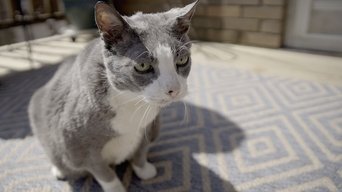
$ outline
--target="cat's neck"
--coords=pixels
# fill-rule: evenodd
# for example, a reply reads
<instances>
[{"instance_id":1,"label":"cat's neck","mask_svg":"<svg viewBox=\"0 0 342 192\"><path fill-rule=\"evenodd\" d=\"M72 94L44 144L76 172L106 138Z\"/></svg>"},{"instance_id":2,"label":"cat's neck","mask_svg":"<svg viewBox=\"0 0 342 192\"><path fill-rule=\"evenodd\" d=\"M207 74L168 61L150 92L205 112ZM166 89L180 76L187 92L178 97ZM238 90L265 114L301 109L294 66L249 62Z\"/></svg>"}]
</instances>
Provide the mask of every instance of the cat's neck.
<instances>
[{"instance_id":1,"label":"cat's neck","mask_svg":"<svg viewBox=\"0 0 342 192\"><path fill-rule=\"evenodd\" d=\"M113 109L126 108L129 106L137 109L138 107L143 108L144 106L147 107L156 112L159 112L161 108L162 107L146 102L143 96L142 96L133 92L127 91L122 91L112 88L110 88L110 90L108 93L107 100L108 98L109 103Z\"/></svg>"},{"instance_id":2,"label":"cat's neck","mask_svg":"<svg viewBox=\"0 0 342 192\"><path fill-rule=\"evenodd\" d=\"M134 132L139 128L143 129L154 120L160 111L160 107L155 105L150 104L144 101L142 97L137 95L132 92L115 90L112 88L108 96L108 101L114 111L115 111L116 115L112 121L112 125L115 130L121 134L127 133Z\"/></svg>"}]
</instances>

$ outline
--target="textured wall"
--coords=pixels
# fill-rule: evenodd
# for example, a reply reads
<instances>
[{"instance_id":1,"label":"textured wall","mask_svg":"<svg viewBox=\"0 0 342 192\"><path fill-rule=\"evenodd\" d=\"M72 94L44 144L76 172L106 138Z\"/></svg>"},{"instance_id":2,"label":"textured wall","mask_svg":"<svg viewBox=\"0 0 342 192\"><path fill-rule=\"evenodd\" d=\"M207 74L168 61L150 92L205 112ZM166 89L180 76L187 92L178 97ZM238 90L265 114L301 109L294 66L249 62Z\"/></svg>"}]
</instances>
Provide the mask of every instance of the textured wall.
<instances>
[{"instance_id":1,"label":"textured wall","mask_svg":"<svg viewBox=\"0 0 342 192\"><path fill-rule=\"evenodd\" d=\"M268 47L280 47L282 44L284 16L284 12L286 0L201 0L192 23L193 23L191 34L194 39L203 40L223 42L227 42ZM126 14L131 14L138 11L149 12L163 11L173 7L182 6L192 1L187 0L125 0L119 9Z\"/></svg>"},{"instance_id":2,"label":"textured wall","mask_svg":"<svg viewBox=\"0 0 342 192\"><path fill-rule=\"evenodd\" d=\"M282 29L284 13L284 8L285 0L212 0L202 1L202 5L198 7L196 16L194 19L193 24L194 28L193 33L196 38L207 40L229 42L270 47L277 47L281 46L282 36Z\"/></svg>"}]
</instances>

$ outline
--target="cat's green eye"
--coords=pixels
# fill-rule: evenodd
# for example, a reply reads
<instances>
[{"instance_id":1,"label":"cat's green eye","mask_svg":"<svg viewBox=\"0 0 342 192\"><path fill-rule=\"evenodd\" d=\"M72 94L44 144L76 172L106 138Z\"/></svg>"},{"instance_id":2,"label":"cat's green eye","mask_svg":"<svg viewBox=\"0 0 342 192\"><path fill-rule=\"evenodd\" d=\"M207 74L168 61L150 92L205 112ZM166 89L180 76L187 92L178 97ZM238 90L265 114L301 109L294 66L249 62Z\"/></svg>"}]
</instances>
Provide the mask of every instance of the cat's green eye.
<instances>
[{"instance_id":1,"label":"cat's green eye","mask_svg":"<svg viewBox=\"0 0 342 192\"><path fill-rule=\"evenodd\" d=\"M186 65L188 62L189 57L187 55L185 56L181 56L183 57L179 58L176 64L179 66Z\"/></svg>"},{"instance_id":2,"label":"cat's green eye","mask_svg":"<svg viewBox=\"0 0 342 192\"><path fill-rule=\"evenodd\" d=\"M139 72L143 73L151 71L152 67L150 64L144 63L139 63L138 65L137 63L134 67L135 70Z\"/></svg>"}]
</instances>

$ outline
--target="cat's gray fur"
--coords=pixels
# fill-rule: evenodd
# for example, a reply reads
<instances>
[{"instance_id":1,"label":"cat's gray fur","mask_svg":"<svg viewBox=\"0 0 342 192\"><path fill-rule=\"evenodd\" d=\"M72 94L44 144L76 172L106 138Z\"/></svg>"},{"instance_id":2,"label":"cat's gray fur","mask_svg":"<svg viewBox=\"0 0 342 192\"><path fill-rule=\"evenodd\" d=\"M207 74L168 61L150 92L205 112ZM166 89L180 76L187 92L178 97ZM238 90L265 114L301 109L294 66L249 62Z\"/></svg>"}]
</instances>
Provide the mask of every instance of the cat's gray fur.
<instances>
[{"instance_id":1,"label":"cat's gray fur","mask_svg":"<svg viewBox=\"0 0 342 192\"><path fill-rule=\"evenodd\" d=\"M181 20L176 21L177 16L186 14L189 9L174 9L166 13L150 14L144 14L138 13L131 17L121 17L131 26L120 39L103 37L93 40L75 59L71 58L63 63L50 81L34 93L29 105L29 112L30 122L34 133L39 140L52 163L67 177L79 176L90 172L95 178L108 182L115 178L115 174L101 158L100 152L106 142L118 135L110 124L110 120L115 118L117 112L112 108L107 99L111 89L114 87L119 90L128 90L134 92L140 91L159 76L157 60L152 62L156 69L155 73L146 75L130 72L133 64L130 60L141 62L145 60L155 60L152 54L141 54L155 48L160 43L166 44L173 48L175 54L188 54L190 47L189 39L186 34L187 29L182 31ZM135 165L142 166L146 158L147 145L157 137L159 122L157 118L146 127L148 135L141 140L138 148L131 158ZM190 65L179 70L179 75L187 77L190 70ZM176 49L181 51L176 53Z\"/></svg>"}]
</instances>

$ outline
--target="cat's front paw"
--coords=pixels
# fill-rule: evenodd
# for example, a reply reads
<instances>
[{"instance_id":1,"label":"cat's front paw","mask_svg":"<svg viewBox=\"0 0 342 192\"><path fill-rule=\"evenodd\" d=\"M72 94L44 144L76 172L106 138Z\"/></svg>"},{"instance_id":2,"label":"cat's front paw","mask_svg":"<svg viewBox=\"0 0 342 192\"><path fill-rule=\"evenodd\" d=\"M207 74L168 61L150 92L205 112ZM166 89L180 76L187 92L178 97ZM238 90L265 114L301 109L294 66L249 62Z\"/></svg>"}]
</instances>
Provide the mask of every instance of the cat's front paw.
<instances>
[{"instance_id":1,"label":"cat's front paw","mask_svg":"<svg viewBox=\"0 0 342 192\"><path fill-rule=\"evenodd\" d=\"M104 192L126 192L126 189L125 188L119 179L115 178L117 179L114 179L114 180L110 182L98 181L100 184Z\"/></svg>"},{"instance_id":2,"label":"cat's front paw","mask_svg":"<svg viewBox=\"0 0 342 192\"><path fill-rule=\"evenodd\" d=\"M156 176L157 175L157 171L156 167L152 164L148 162L147 161L143 167L140 167L133 165L132 166L135 173L140 179L145 180L150 179Z\"/></svg>"},{"instance_id":3,"label":"cat's front paw","mask_svg":"<svg viewBox=\"0 0 342 192\"><path fill-rule=\"evenodd\" d=\"M60 168L57 168L57 167L53 165L51 169L51 173L59 180L65 180L66 178L64 174L58 169Z\"/></svg>"}]
</instances>

